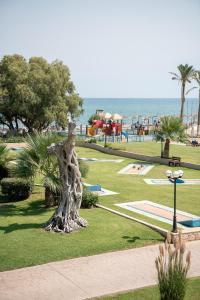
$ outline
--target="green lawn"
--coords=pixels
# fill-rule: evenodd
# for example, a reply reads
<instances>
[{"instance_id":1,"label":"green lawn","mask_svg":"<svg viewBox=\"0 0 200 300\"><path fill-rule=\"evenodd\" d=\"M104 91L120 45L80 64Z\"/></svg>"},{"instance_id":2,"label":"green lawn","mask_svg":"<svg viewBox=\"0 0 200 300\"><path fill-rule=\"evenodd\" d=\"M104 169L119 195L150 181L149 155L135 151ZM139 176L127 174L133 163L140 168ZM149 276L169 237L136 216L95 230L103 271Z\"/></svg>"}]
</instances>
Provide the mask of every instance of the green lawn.
<instances>
[{"instance_id":1,"label":"green lawn","mask_svg":"<svg viewBox=\"0 0 200 300\"><path fill-rule=\"evenodd\" d=\"M144 142L139 142L119 143L108 143L111 147L128 151L141 154L153 156L160 156L161 150L161 144L154 141L148 141ZM171 144L170 147L170 156L177 156L181 157L182 161L186 162L197 163L195 164L200 164L200 147L194 147L181 145L177 145Z\"/></svg>"},{"instance_id":2,"label":"green lawn","mask_svg":"<svg viewBox=\"0 0 200 300\"><path fill-rule=\"evenodd\" d=\"M44 189L36 187L34 192L28 200L14 203L0 204L0 213L1 217L0 232L1 247L0 248L0 271L34 265L76 257L89 255L122 249L126 249L134 247L138 247L162 241L162 237L157 233L140 224L112 214L100 209L81 209L81 215L88 220L89 224L88 228L69 234L59 234L46 232L41 228L51 215L54 209L44 209ZM145 176L129 175L121 175L116 173L122 168L134 160L128 159L124 159L123 163L110 163L88 162L90 167L88 176L86 182L94 184L98 183L108 189L119 192L118 195L100 197L100 202L104 205L148 221L165 228L170 229L170 225L121 209L114 205L116 203L138 200L150 200L167 205L172 207L173 186L153 186L145 184L142 178L165 178L164 172L167 167L158 165ZM178 186L177 196L178 208L195 214L200 214L199 191L199 186ZM94 150L83 148L77 148L79 157L120 158L101 153ZM184 178L200 178L199 171L184 169Z\"/></svg>"},{"instance_id":3,"label":"green lawn","mask_svg":"<svg viewBox=\"0 0 200 300\"><path fill-rule=\"evenodd\" d=\"M148 287L136 290L121 294L110 296L95 298L95 300L158 300L160 299L159 294L159 290L157 286L152 286L154 287ZM194 278L189 280L186 292L186 296L185 296L184 300L199 300L200 298L200 278L198 277L199 278Z\"/></svg>"},{"instance_id":4,"label":"green lawn","mask_svg":"<svg viewBox=\"0 0 200 300\"><path fill-rule=\"evenodd\" d=\"M100 197L100 203L111 208L128 214L160 226L167 229L171 229L171 225L143 216L115 206L114 204L118 203L141 200L148 200L162 204L173 208L173 185L166 186L160 185L148 185L144 182L143 178L166 178L165 172L169 167L162 165L157 165L147 174L145 176L117 174L117 172L129 163L136 162L135 160L123 158L125 160L121 163L112 163L88 162L90 169L86 182L93 184L100 184L104 187L113 191L119 192L119 195L106 196ZM198 185L194 186L190 185L177 185L177 208L184 211L197 215L200 215L200 211L199 192L200 188ZM117 157L101 153L97 151L85 148L78 148L78 155L81 157L90 157L113 158L120 159ZM200 178L200 172L197 170L193 170L186 168L182 168L184 172L184 178ZM178 168L173 168L174 170Z\"/></svg>"},{"instance_id":5,"label":"green lawn","mask_svg":"<svg viewBox=\"0 0 200 300\"><path fill-rule=\"evenodd\" d=\"M89 224L87 228L71 234L59 234L43 231L42 226L52 214L54 209L43 209L44 197L42 188L36 188L30 199L20 202L5 204L0 206L1 221L0 228L0 238L1 242L0 253L0 271L46 263L51 261L55 261L105 252L137 247L162 241L162 238L156 233L137 223L135 223L97 208L95 209L85 209L81 210L81 215L88 220Z\"/></svg>"}]
</instances>

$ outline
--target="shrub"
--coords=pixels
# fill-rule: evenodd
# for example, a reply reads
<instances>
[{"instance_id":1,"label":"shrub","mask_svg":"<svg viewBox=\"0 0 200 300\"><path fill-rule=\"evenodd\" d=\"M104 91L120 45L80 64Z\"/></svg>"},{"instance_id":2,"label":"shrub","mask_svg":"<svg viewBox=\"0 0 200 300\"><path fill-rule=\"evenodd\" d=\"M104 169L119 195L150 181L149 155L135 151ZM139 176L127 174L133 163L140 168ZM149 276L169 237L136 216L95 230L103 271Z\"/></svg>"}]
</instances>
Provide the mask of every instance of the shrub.
<instances>
[{"instance_id":1,"label":"shrub","mask_svg":"<svg viewBox=\"0 0 200 300\"><path fill-rule=\"evenodd\" d=\"M8 173L9 174L8 170L5 166L1 165L0 166L0 181L4 178L8 177Z\"/></svg>"},{"instance_id":2,"label":"shrub","mask_svg":"<svg viewBox=\"0 0 200 300\"><path fill-rule=\"evenodd\" d=\"M89 170L89 168L88 164L81 160L79 162L79 167L81 174L81 175L84 179L87 175Z\"/></svg>"},{"instance_id":3,"label":"shrub","mask_svg":"<svg viewBox=\"0 0 200 300\"><path fill-rule=\"evenodd\" d=\"M4 178L1 182L1 187L2 193L8 196L9 200L14 201L18 201L27 199L30 195L32 190L32 184L28 181L24 179L18 178Z\"/></svg>"},{"instance_id":4,"label":"shrub","mask_svg":"<svg viewBox=\"0 0 200 300\"><path fill-rule=\"evenodd\" d=\"M185 244L181 239L181 234L180 232L178 240L174 241L173 246L170 245L171 240L171 236L169 232L164 248L161 244L159 248L160 253L155 262L156 264L156 268L158 273L158 277L160 296L160 300L183 300L186 292L187 279L186 276L191 264L191 254L189 251L187 254L186 259L184 262Z\"/></svg>"},{"instance_id":5,"label":"shrub","mask_svg":"<svg viewBox=\"0 0 200 300\"><path fill-rule=\"evenodd\" d=\"M98 203L98 195L95 194L89 191L88 191L86 187L84 187L83 191L82 200L81 207L84 208L90 208L94 206L94 205Z\"/></svg>"},{"instance_id":6,"label":"shrub","mask_svg":"<svg viewBox=\"0 0 200 300\"><path fill-rule=\"evenodd\" d=\"M97 143L97 142L96 138L91 138L86 141L89 143Z\"/></svg>"},{"instance_id":7,"label":"shrub","mask_svg":"<svg viewBox=\"0 0 200 300\"><path fill-rule=\"evenodd\" d=\"M89 117L88 124L91 125L92 125L94 119L95 120L100 120L100 116L97 114L93 114Z\"/></svg>"}]
</instances>

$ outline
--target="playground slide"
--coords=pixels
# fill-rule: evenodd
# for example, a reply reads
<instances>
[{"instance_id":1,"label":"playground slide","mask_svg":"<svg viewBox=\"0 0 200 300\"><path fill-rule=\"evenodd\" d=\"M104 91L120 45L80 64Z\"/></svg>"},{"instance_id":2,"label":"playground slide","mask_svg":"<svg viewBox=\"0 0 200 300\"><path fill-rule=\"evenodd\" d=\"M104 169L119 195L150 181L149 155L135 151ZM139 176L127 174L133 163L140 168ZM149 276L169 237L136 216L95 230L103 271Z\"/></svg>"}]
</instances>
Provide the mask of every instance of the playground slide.
<instances>
[{"instance_id":1,"label":"playground slide","mask_svg":"<svg viewBox=\"0 0 200 300\"><path fill-rule=\"evenodd\" d=\"M122 132L122 134L127 140L128 138L128 133L126 132Z\"/></svg>"}]
</instances>

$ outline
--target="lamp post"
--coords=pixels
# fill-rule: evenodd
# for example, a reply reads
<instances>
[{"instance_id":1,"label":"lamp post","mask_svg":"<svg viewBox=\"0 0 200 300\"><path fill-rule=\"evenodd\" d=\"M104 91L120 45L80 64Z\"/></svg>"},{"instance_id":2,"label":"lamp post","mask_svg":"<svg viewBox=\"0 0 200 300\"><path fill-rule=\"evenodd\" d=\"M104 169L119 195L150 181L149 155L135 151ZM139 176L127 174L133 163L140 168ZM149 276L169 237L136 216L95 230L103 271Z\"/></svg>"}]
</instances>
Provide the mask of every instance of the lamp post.
<instances>
[{"instance_id":1,"label":"lamp post","mask_svg":"<svg viewBox=\"0 0 200 300\"><path fill-rule=\"evenodd\" d=\"M174 185L174 208L173 221L173 225L172 232L176 233L177 231L177 227L176 210L176 187L177 179L182 177L184 173L182 170L180 170L172 172L171 170L167 170L166 172L166 176L173 181Z\"/></svg>"}]
</instances>

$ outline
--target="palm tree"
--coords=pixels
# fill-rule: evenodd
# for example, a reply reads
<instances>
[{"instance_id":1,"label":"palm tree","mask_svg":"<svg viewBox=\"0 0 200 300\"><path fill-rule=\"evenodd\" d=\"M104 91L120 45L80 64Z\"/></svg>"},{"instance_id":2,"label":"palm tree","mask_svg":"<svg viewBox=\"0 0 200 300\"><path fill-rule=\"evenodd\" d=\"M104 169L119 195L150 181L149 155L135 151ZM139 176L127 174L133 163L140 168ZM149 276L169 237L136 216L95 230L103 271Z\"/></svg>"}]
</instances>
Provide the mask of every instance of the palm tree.
<instances>
[{"instance_id":1,"label":"palm tree","mask_svg":"<svg viewBox=\"0 0 200 300\"><path fill-rule=\"evenodd\" d=\"M173 75L172 80L177 80L181 82L181 108L180 117L183 122L184 105L185 101L186 85L187 81L189 83L191 83L191 78L193 74L194 71L193 66L189 66L188 64L182 65L182 64L177 67L179 71L180 74L175 73L171 72L169 73Z\"/></svg>"},{"instance_id":2,"label":"palm tree","mask_svg":"<svg viewBox=\"0 0 200 300\"><path fill-rule=\"evenodd\" d=\"M180 118L172 116L169 116L161 118L161 127L156 130L155 135L157 141L165 141L164 149L163 153L163 157L165 158L169 158L170 142L171 141L178 141L183 142L186 140L187 136L185 132L186 128L186 126L182 124L182 120Z\"/></svg>"},{"instance_id":3,"label":"palm tree","mask_svg":"<svg viewBox=\"0 0 200 300\"><path fill-rule=\"evenodd\" d=\"M195 79L195 81L196 81L198 85L199 95L199 101L198 112L197 127L197 136L199 136L200 134L200 71L195 71L193 75L193 79Z\"/></svg>"},{"instance_id":4,"label":"palm tree","mask_svg":"<svg viewBox=\"0 0 200 300\"><path fill-rule=\"evenodd\" d=\"M45 188L45 201L46 207L49 207L55 205L55 196L59 190L59 173L57 160L55 156L48 153L47 147L54 143L58 141L58 137L52 134L48 134L46 135L37 133L33 136L29 135L26 139L27 147L19 155L17 159L17 164L14 173L16 176L26 178L33 180L36 176L40 175L43 185Z\"/></svg>"}]
</instances>

